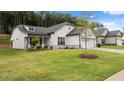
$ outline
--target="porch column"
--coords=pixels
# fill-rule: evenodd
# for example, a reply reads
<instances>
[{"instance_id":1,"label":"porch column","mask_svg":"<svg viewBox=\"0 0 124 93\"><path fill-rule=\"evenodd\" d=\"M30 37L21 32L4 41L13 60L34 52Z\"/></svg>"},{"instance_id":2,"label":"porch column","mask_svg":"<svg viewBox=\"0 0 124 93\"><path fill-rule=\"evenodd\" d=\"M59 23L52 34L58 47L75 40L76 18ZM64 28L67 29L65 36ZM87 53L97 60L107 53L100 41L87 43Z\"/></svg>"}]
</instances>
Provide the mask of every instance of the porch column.
<instances>
[{"instance_id":1,"label":"porch column","mask_svg":"<svg viewBox=\"0 0 124 93\"><path fill-rule=\"evenodd\" d=\"M42 48L45 46L44 41L44 37L42 37L42 46L41 44Z\"/></svg>"}]
</instances>

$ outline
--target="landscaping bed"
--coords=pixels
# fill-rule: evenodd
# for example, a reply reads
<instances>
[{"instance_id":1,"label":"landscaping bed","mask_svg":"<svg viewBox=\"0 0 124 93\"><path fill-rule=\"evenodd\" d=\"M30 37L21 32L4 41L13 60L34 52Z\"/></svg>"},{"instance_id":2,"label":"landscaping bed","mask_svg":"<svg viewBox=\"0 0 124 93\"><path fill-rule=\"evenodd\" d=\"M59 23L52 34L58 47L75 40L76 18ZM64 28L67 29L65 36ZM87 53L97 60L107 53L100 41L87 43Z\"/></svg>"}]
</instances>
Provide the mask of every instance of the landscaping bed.
<instances>
[{"instance_id":1,"label":"landscaping bed","mask_svg":"<svg viewBox=\"0 0 124 93\"><path fill-rule=\"evenodd\" d=\"M79 57L81 58L94 59L98 58L98 56L94 54L90 54L84 53L86 54L80 54Z\"/></svg>"}]
</instances>

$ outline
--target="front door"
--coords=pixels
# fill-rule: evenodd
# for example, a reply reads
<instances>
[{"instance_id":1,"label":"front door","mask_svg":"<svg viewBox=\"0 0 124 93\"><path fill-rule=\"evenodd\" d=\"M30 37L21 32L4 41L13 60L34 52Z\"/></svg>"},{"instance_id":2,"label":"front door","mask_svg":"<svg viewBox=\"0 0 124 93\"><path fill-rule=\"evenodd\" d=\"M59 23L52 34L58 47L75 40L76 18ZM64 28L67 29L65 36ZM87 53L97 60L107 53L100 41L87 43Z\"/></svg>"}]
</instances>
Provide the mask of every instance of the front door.
<instances>
[{"instance_id":1,"label":"front door","mask_svg":"<svg viewBox=\"0 0 124 93\"><path fill-rule=\"evenodd\" d=\"M101 39L101 43L104 44L105 44L105 39Z\"/></svg>"}]
</instances>

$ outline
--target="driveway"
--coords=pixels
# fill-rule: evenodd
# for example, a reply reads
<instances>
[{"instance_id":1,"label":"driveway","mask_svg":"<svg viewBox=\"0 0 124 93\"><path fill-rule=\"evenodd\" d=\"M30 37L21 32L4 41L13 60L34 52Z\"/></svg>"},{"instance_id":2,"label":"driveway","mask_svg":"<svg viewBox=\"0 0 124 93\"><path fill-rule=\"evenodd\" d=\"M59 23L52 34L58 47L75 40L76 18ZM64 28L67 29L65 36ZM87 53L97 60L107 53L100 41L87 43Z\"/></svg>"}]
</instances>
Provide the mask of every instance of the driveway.
<instances>
[{"instance_id":1,"label":"driveway","mask_svg":"<svg viewBox=\"0 0 124 93\"><path fill-rule=\"evenodd\" d=\"M117 49L105 48L93 48L96 50L104 51L117 53L124 54L124 50Z\"/></svg>"}]
</instances>

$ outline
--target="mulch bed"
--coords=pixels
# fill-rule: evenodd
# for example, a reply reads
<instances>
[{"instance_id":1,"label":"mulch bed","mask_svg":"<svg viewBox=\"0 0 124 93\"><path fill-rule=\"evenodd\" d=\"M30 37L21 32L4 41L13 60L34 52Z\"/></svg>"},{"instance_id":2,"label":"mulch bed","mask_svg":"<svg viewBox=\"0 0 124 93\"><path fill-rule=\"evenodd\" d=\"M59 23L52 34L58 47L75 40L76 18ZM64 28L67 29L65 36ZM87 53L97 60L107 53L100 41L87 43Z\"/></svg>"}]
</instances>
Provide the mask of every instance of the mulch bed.
<instances>
[{"instance_id":1,"label":"mulch bed","mask_svg":"<svg viewBox=\"0 0 124 93\"><path fill-rule=\"evenodd\" d=\"M0 49L9 48L9 45L3 44L0 43Z\"/></svg>"},{"instance_id":2,"label":"mulch bed","mask_svg":"<svg viewBox=\"0 0 124 93\"><path fill-rule=\"evenodd\" d=\"M80 54L79 57L81 58L94 59L98 58L98 56L94 54Z\"/></svg>"}]
</instances>

